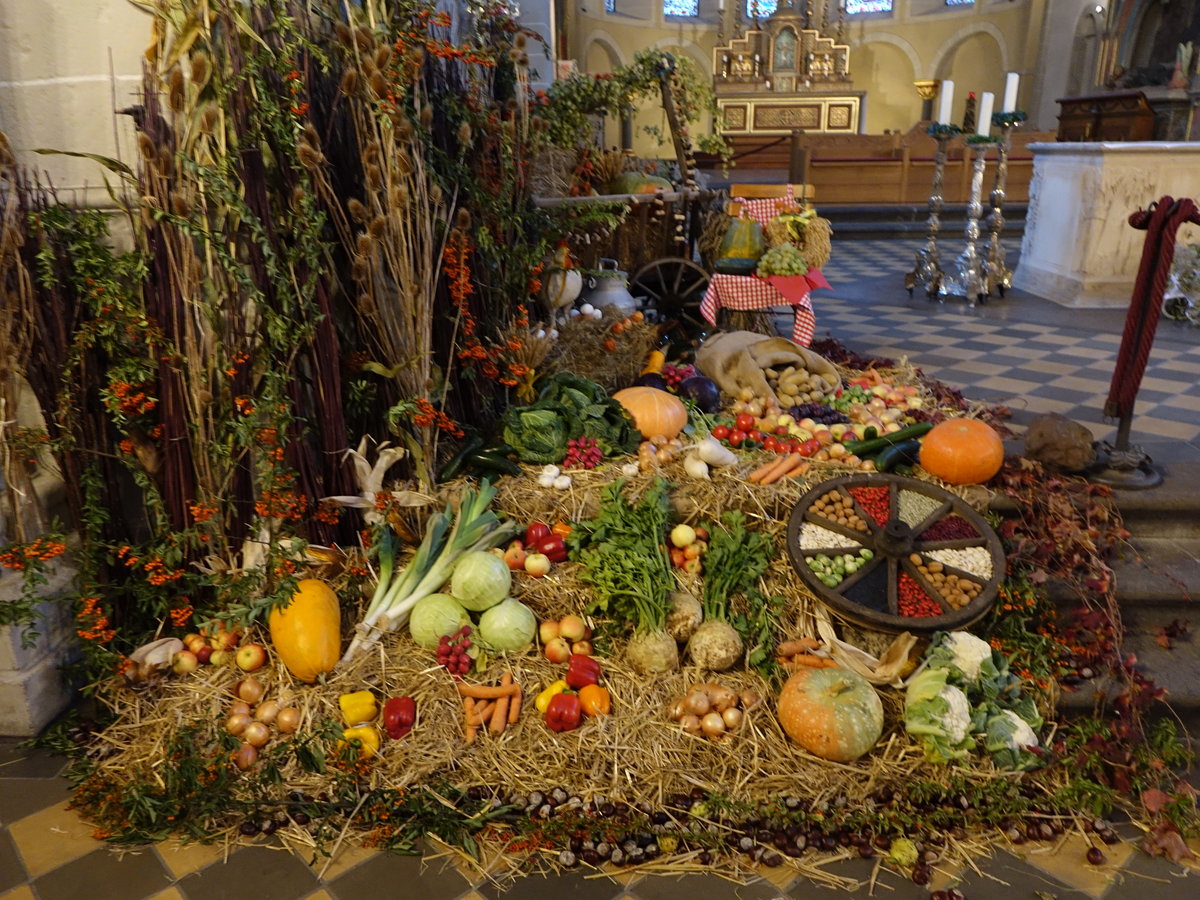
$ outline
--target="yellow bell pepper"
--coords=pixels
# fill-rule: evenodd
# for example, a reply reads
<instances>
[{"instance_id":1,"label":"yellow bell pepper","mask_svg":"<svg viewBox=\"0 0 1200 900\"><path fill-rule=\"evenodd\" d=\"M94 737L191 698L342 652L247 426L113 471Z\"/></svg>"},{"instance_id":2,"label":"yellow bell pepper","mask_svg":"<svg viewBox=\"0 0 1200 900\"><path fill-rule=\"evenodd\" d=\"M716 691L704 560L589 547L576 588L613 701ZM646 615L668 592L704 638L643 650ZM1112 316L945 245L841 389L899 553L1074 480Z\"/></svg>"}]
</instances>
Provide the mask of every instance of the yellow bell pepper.
<instances>
[{"instance_id":1,"label":"yellow bell pepper","mask_svg":"<svg viewBox=\"0 0 1200 900\"><path fill-rule=\"evenodd\" d=\"M344 694L339 697L339 706L341 710L344 722L348 726L353 726L372 721L378 713L378 703L373 693L369 690L362 690L356 692Z\"/></svg>"},{"instance_id":2,"label":"yellow bell pepper","mask_svg":"<svg viewBox=\"0 0 1200 900\"><path fill-rule=\"evenodd\" d=\"M343 738L346 744L357 747L359 759L367 759L378 754L382 741L380 732L375 726L367 724L360 724L343 730Z\"/></svg>"},{"instance_id":3,"label":"yellow bell pepper","mask_svg":"<svg viewBox=\"0 0 1200 900\"><path fill-rule=\"evenodd\" d=\"M570 689L569 686L565 680L560 679L552 683L540 693L535 700L535 706L539 713L545 714L551 700L554 696Z\"/></svg>"}]
</instances>

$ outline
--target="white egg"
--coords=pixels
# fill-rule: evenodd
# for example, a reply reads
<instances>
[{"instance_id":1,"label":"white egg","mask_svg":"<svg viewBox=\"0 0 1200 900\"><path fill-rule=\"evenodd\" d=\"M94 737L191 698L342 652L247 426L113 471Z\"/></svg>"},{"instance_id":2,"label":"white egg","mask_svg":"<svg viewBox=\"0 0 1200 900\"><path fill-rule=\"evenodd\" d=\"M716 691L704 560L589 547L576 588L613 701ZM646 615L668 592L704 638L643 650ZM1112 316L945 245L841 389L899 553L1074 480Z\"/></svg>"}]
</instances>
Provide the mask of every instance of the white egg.
<instances>
[{"instance_id":1,"label":"white egg","mask_svg":"<svg viewBox=\"0 0 1200 900\"><path fill-rule=\"evenodd\" d=\"M559 333L557 329L552 329L547 333L547 337L551 340L557 340L559 336Z\"/></svg>"},{"instance_id":2,"label":"white egg","mask_svg":"<svg viewBox=\"0 0 1200 900\"><path fill-rule=\"evenodd\" d=\"M539 329L536 333L535 338L542 339L546 337L546 333L544 329Z\"/></svg>"},{"instance_id":3,"label":"white egg","mask_svg":"<svg viewBox=\"0 0 1200 900\"><path fill-rule=\"evenodd\" d=\"M595 309L593 305L589 303L585 303L580 307L579 311L582 315L590 316L594 313Z\"/></svg>"},{"instance_id":4,"label":"white egg","mask_svg":"<svg viewBox=\"0 0 1200 900\"><path fill-rule=\"evenodd\" d=\"M581 315L581 311L575 308L569 309L569 314L571 318L577 317Z\"/></svg>"}]
</instances>

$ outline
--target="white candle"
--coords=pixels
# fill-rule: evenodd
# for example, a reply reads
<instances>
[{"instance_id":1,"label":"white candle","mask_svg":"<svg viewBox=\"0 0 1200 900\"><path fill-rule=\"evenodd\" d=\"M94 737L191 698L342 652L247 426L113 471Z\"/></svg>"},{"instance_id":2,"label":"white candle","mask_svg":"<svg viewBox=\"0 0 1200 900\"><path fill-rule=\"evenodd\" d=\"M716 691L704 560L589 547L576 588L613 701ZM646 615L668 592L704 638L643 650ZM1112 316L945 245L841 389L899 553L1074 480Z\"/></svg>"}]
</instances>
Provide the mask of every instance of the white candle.
<instances>
[{"instance_id":1,"label":"white candle","mask_svg":"<svg viewBox=\"0 0 1200 900\"><path fill-rule=\"evenodd\" d=\"M1019 75L1015 72L1008 72L1006 78L1006 82L1001 111L1005 113L1012 112L1016 110Z\"/></svg>"},{"instance_id":2,"label":"white candle","mask_svg":"<svg viewBox=\"0 0 1200 900\"><path fill-rule=\"evenodd\" d=\"M725 8L725 0L718 0L718 11L723 12Z\"/></svg>"},{"instance_id":3,"label":"white candle","mask_svg":"<svg viewBox=\"0 0 1200 900\"><path fill-rule=\"evenodd\" d=\"M977 133L983 136L987 136L990 132L991 119L993 111L994 101L994 94L990 92L983 92L979 108L978 118Z\"/></svg>"},{"instance_id":4,"label":"white candle","mask_svg":"<svg viewBox=\"0 0 1200 900\"><path fill-rule=\"evenodd\" d=\"M944 80L941 85L939 101L939 108L937 118L937 124L947 125L951 123L951 111L953 99L954 86L954 82L950 80Z\"/></svg>"}]
</instances>

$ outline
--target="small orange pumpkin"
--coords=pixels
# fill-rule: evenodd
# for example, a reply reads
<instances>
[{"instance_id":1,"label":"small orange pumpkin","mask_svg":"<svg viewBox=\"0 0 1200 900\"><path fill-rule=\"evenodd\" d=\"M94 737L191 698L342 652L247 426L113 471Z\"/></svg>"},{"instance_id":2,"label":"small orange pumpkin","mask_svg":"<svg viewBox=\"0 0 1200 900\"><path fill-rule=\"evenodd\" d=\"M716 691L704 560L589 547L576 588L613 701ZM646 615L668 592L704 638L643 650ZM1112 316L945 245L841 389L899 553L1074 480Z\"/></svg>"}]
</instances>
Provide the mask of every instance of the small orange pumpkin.
<instances>
[{"instance_id":1,"label":"small orange pumpkin","mask_svg":"<svg viewBox=\"0 0 1200 900\"><path fill-rule=\"evenodd\" d=\"M662 435L669 439L677 436L688 422L687 409L681 400L673 394L652 387L636 386L617 391L612 397L630 413L636 426L643 436Z\"/></svg>"},{"instance_id":2,"label":"small orange pumpkin","mask_svg":"<svg viewBox=\"0 0 1200 900\"><path fill-rule=\"evenodd\" d=\"M879 741L883 726L883 710L881 701L874 687L862 676L843 668L800 669L791 676L782 689L777 704L777 715L782 728L790 738L818 757L837 762L851 762L868 752Z\"/></svg>"},{"instance_id":3,"label":"small orange pumpkin","mask_svg":"<svg viewBox=\"0 0 1200 900\"><path fill-rule=\"evenodd\" d=\"M996 431L986 423L973 418L955 418L945 420L934 427L923 438L919 455L920 464L927 471L948 483L961 485L983 483L992 478L1002 467L1004 456L1003 443Z\"/></svg>"}]
</instances>

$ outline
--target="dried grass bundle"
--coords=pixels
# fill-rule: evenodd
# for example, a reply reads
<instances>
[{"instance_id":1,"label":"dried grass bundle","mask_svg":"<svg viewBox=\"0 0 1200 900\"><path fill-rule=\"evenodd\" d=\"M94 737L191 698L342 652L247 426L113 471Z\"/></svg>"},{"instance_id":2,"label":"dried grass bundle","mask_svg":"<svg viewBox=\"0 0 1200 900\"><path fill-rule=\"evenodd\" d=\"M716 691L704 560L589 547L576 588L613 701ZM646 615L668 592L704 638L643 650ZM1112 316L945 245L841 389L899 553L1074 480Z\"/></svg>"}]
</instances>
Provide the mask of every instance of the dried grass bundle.
<instances>
[{"instance_id":1,"label":"dried grass bundle","mask_svg":"<svg viewBox=\"0 0 1200 900\"><path fill-rule=\"evenodd\" d=\"M618 333L613 330L614 324L624 321L625 315L612 307L606 307L600 320L581 315L569 318L559 329L559 336L546 364L546 372L567 371L590 379L610 392L630 385L642 370L649 353L657 343L660 336L657 327L645 321L632 322Z\"/></svg>"}]
</instances>

